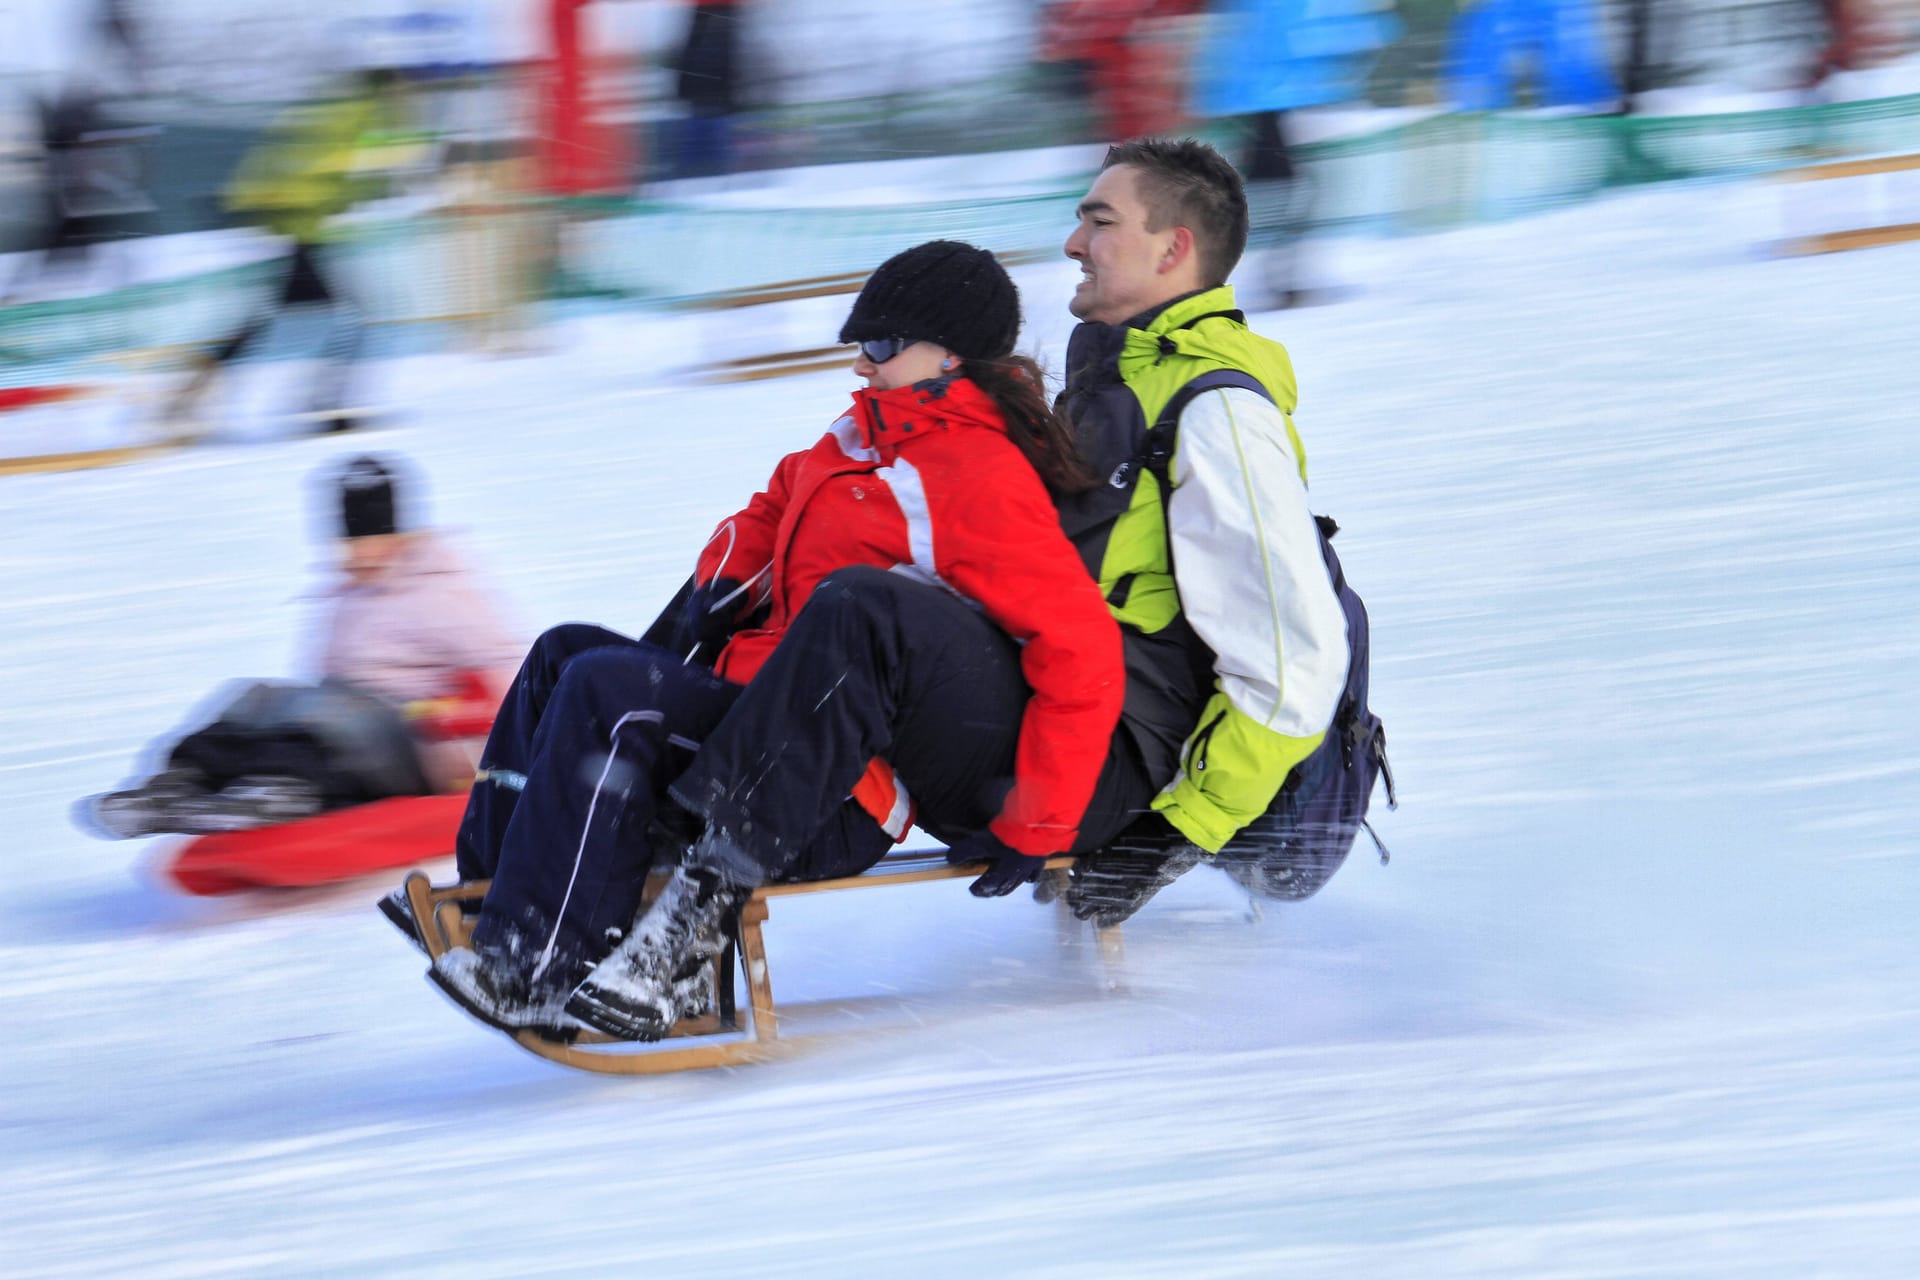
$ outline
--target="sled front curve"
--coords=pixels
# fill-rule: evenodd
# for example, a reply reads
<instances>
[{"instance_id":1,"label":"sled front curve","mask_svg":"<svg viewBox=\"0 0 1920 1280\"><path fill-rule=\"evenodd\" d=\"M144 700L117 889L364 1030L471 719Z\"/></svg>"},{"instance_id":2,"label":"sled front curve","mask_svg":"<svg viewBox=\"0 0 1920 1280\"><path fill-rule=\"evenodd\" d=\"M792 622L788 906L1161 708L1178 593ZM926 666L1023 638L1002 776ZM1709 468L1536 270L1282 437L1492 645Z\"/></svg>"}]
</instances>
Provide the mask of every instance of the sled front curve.
<instances>
[{"instance_id":1,"label":"sled front curve","mask_svg":"<svg viewBox=\"0 0 1920 1280\"><path fill-rule=\"evenodd\" d=\"M765 1042L741 1035L734 1016L730 952L717 961L716 990L721 993L721 1011L705 1018L684 1020L674 1027L664 1042L648 1043L622 1040L585 1030L571 1043L550 1039L528 1030L512 1034L508 1038L530 1053L562 1065L605 1074L646 1075L766 1061L789 1048L787 1044ZM466 942L473 924L467 908L479 904L490 882L480 880L433 887L424 873L417 871L408 874L403 886L430 959Z\"/></svg>"},{"instance_id":2,"label":"sled front curve","mask_svg":"<svg viewBox=\"0 0 1920 1280\"><path fill-rule=\"evenodd\" d=\"M947 864L944 849L893 854L862 875L807 882L762 885L751 895L737 916L737 950L743 963L749 998L747 1025L742 1028L735 1005L734 946L715 958L716 1013L677 1023L662 1042L629 1042L586 1030L569 1043L524 1030L510 1037L526 1051L569 1067L606 1074L643 1075L763 1062L786 1054L821 1036L781 1037L762 930L771 898L974 877L986 871L986 864ZM409 873L403 886L430 957L436 959L451 947L464 945L472 929L470 911L486 895L487 880L435 887L421 871ZM1123 953L1119 928L1095 930L1110 989L1118 987ZM1077 858L1061 854L1047 860L1063 929L1080 927L1065 907L1065 878Z\"/></svg>"}]
</instances>

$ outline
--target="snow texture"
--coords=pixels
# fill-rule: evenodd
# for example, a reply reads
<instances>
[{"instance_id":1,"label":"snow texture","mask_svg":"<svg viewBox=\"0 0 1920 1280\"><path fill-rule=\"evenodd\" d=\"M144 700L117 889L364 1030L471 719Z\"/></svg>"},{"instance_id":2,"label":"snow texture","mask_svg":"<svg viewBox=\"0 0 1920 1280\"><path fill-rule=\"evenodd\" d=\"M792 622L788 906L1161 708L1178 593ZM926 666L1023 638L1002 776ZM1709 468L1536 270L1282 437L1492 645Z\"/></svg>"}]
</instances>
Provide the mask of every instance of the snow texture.
<instances>
[{"instance_id":1,"label":"snow texture","mask_svg":"<svg viewBox=\"0 0 1920 1280\"><path fill-rule=\"evenodd\" d=\"M1313 269L1346 288L1337 303L1255 317L1296 359L1316 507L1341 521L1340 555L1374 615L1374 706L1388 723L1402 808L1375 814L1392 866L1361 850L1316 899L1257 912L1223 875L1195 870L1127 925L1127 988L1105 991L1095 956L1023 896L981 903L956 882L777 902L767 932L776 991L843 1035L772 1065L616 1081L539 1062L456 1011L373 906L390 882L223 900L183 900L147 879L157 845L98 843L68 825L70 800L116 784L223 679L283 672L306 622L302 575L317 559L310 476L348 452L403 451L429 479L430 503L535 625L590 618L637 632L671 593L711 529L844 405L850 372L705 388L673 372L700 357L699 325L640 312L559 316L544 353L497 361L442 353L383 362L391 424L350 438L272 438L272 424L125 467L0 479L0 765L13 833L0 901L0 1273L12 1277L453 1275L1227 1277L1908 1277L1920 1271L1919 697L1912 671L1920 587L1918 245L1794 260L1759 252L1778 189L1724 185L1635 193L1532 220L1423 239L1310 245ZM1072 266L1022 268L1030 341L1059 366Z\"/></svg>"}]
</instances>

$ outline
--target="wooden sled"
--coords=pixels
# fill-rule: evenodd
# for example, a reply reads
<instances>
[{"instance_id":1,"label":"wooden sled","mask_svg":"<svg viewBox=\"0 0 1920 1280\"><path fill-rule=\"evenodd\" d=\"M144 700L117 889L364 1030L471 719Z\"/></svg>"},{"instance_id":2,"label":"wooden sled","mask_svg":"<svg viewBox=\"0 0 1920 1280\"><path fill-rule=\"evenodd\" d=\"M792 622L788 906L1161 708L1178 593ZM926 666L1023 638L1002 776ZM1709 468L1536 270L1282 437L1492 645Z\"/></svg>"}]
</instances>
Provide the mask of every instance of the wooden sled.
<instances>
[{"instance_id":1,"label":"wooden sled","mask_svg":"<svg viewBox=\"0 0 1920 1280\"><path fill-rule=\"evenodd\" d=\"M749 998L746 1009L738 1008L735 984L736 948L731 946L715 959L716 1010L709 1017L682 1020L658 1043L631 1042L586 1030L569 1043L524 1030L510 1035L514 1042L537 1056L578 1069L616 1075L643 1075L767 1061L806 1043L806 1037L781 1037L762 931L772 899L808 894L977 877L987 869L985 863L956 866L946 862L944 848L893 854L863 875L810 882L765 885L756 890L740 910L736 933ZM431 958L469 939L476 910L490 883L482 880L435 887L417 870L406 877L404 888ZM1095 930L1110 986L1117 986L1123 951L1120 929ZM1077 925L1065 908L1065 877L1077 859L1064 855L1050 858L1046 864L1063 925Z\"/></svg>"}]
</instances>

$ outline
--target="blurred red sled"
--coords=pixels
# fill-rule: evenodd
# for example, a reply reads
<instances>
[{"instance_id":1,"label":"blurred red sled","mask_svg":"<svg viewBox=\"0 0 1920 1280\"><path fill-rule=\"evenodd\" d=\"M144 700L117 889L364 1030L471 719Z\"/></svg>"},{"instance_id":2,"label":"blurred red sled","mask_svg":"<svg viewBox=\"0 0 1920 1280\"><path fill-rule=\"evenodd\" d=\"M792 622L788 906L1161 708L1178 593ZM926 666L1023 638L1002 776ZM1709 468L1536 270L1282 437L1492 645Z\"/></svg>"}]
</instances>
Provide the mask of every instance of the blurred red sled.
<instances>
[{"instance_id":1,"label":"blurred red sled","mask_svg":"<svg viewBox=\"0 0 1920 1280\"><path fill-rule=\"evenodd\" d=\"M299 821L245 831L211 834L191 839L162 857L158 869L167 880L189 894L211 896L264 888L313 887L449 856L468 799L464 792L440 795L395 797L329 812Z\"/></svg>"}]
</instances>

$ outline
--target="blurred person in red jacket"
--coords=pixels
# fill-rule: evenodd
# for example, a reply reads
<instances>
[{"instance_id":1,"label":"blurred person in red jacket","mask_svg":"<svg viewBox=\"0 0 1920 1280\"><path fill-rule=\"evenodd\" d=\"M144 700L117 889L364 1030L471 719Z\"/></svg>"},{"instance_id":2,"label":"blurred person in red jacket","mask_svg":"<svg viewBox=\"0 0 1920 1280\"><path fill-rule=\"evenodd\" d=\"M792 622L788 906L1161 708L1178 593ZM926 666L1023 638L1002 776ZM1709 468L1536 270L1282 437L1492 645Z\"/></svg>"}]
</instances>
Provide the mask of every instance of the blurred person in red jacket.
<instances>
[{"instance_id":1,"label":"blurred person in red jacket","mask_svg":"<svg viewBox=\"0 0 1920 1280\"><path fill-rule=\"evenodd\" d=\"M251 681L223 694L214 718L167 745L162 768L133 786L83 799L74 810L78 825L106 838L246 830L383 798L458 790L470 781L485 736L517 664L520 647L487 593L441 535L408 520L396 462L362 455L327 475L327 488L337 507L339 576L318 593L326 616L305 667L313 680Z\"/></svg>"},{"instance_id":2,"label":"blurred person in red jacket","mask_svg":"<svg viewBox=\"0 0 1920 1280\"><path fill-rule=\"evenodd\" d=\"M1176 130L1186 122L1187 65L1194 21L1202 0L1056 0L1043 19L1039 61L1076 67L1093 103L1097 136L1120 140Z\"/></svg>"}]
</instances>

